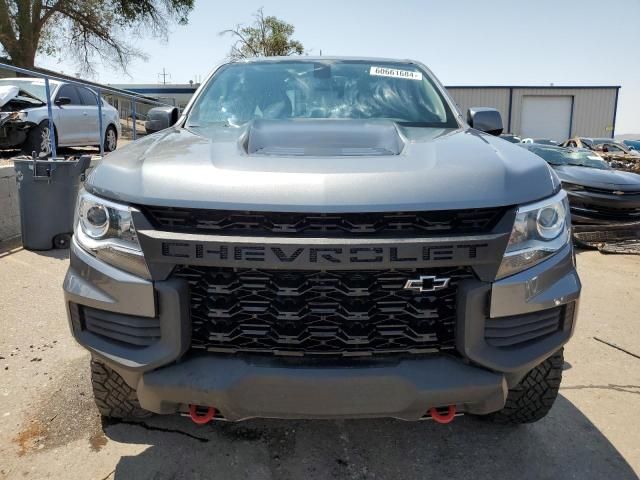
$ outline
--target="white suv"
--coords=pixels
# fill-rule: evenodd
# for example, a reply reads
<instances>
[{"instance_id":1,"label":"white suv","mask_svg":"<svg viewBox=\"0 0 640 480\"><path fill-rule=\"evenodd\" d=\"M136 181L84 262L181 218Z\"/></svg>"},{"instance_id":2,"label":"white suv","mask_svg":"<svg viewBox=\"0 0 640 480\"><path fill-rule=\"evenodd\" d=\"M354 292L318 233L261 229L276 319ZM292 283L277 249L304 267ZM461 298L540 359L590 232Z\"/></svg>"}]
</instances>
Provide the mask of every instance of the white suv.
<instances>
[{"instance_id":1,"label":"white suv","mask_svg":"<svg viewBox=\"0 0 640 480\"><path fill-rule=\"evenodd\" d=\"M37 78L0 78L0 149L21 148L26 155L35 152L40 155L49 155L51 151L49 123L44 80ZM90 89L82 86L56 81L50 81L53 119L56 139L56 145L63 147L74 146L100 146L100 141L97 95ZM102 105L104 152L115 151L121 132L118 111L102 99Z\"/></svg>"}]
</instances>

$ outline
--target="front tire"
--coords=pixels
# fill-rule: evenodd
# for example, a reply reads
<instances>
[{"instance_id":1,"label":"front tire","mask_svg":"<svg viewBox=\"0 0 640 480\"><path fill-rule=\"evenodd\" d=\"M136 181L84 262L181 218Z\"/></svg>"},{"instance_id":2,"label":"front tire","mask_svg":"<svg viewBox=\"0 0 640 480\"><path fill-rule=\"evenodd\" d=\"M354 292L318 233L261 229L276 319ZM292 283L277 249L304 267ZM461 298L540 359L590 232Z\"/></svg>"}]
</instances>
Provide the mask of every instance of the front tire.
<instances>
[{"instance_id":1,"label":"front tire","mask_svg":"<svg viewBox=\"0 0 640 480\"><path fill-rule=\"evenodd\" d=\"M536 422L547 415L554 403L557 397L562 377L562 370L564 361L562 348L550 357L529 371L519 384L509 390L504 408L498 412L482 417L495 423L502 424L519 424Z\"/></svg>"},{"instance_id":2,"label":"front tire","mask_svg":"<svg viewBox=\"0 0 640 480\"><path fill-rule=\"evenodd\" d=\"M91 379L96 406L102 416L107 418L128 419L143 419L153 415L149 411L142 409L138 401L137 395L135 390L129 386L119 374L104 363L91 359Z\"/></svg>"},{"instance_id":3,"label":"front tire","mask_svg":"<svg viewBox=\"0 0 640 480\"><path fill-rule=\"evenodd\" d=\"M30 156L31 156L34 151L38 157L43 156L51 156L51 133L48 120L45 120L36 126L32 127L28 133L27 138L23 145L22 149L24 154Z\"/></svg>"},{"instance_id":4,"label":"front tire","mask_svg":"<svg viewBox=\"0 0 640 480\"><path fill-rule=\"evenodd\" d=\"M104 142L104 152L110 152L115 151L117 147L117 132L114 126L110 125L107 129L105 133Z\"/></svg>"}]
</instances>

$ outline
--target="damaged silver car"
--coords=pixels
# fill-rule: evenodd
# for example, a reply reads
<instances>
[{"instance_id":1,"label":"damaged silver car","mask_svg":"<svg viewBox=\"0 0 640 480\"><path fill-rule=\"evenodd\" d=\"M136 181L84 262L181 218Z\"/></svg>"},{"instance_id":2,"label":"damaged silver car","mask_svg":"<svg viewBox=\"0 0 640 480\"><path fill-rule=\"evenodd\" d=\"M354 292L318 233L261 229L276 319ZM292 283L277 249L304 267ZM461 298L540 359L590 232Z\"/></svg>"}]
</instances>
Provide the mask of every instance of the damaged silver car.
<instances>
[{"instance_id":1,"label":"damaged silver car","mask_svg":"<svg viewBox=\"0 0 640 480\"><path fill-rule=\"evenodd\" d=\"M51 155L51 134L49 126L44 79L32 78L0 78L0 149L20 149L27 155L34 153L42 156ZM54 133L57 145L62 147L81 146L100 146L100 139L98 108L98 96L90 89L82 86L50 80ZM118 111L102 99L103 132L104 152L115 151L121 132Z\"/></svg>"}]
</instances>

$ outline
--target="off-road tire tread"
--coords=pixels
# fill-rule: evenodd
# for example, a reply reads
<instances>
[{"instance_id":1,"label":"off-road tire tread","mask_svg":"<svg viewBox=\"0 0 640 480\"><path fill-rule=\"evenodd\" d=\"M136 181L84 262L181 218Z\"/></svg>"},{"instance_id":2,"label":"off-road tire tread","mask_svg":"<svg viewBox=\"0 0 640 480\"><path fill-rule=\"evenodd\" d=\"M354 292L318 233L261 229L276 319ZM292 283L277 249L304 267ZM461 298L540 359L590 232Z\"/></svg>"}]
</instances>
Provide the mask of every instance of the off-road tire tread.
<instances>
[{"instance_id":1,"label":"off-road tire tread","mask_svg":"<svg viewBox=\"0 0 640 480\"><path fill-rule=\"evenodd\" d=\"M485 418L495 423L504 424L519 424L536 422L546 416L556 400L561 382L564 359L562 348L527 373L518 385L509 390L505 406L502 410L486 416Z\"/></svg>"},{"instance_id":2,"label":"off-road tire tread","mask_svg":"<svg viewBox=\"0 0 640 480\"><path fill-rule=\"evenodd\" d=\"M92 359L91 362L91 378L95 402L100 413L104 417L126 419L141 419L149 417L153 414L146 410L142 409L138 401L136 391L128 385L118 373L103 363Z\"/></svg>"}]
</instances>

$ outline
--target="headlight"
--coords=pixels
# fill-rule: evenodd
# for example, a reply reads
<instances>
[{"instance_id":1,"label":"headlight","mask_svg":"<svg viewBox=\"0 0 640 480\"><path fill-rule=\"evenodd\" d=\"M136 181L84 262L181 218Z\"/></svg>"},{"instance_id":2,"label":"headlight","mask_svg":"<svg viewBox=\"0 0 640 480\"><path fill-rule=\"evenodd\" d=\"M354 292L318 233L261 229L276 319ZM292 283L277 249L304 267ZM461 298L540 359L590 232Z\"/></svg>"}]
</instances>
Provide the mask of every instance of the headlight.
<instances>
[{"instance_id":1,"label":"headlight","mask_svg":"<svg viewBox=\"0 0 640 480\"><path fill-rule=\"evenodd\" d=\"M496 278L503 278L529 268L554 254L567 244L570 239L570 222L569 207L566 192L563 191L546 200L519 207L507 248Z\"/></svg>"},{"instance_id":2,"label":"headlight","mask_svg":"<svg viewBox=\"0 0 640 480\"><path fill-rule=\"evenodd\" d=\"M28 116L28 112L22 111L16 111L18 112L12 112L6 113L2 112L0 115L0 118L4 119L8 119L5 121L26 121Z\"/></svg>"},{"instance_id":3,"label":"headlight","mask_svg":"<svg viewBox=\"0 0 640 480\"><path fill-rule=\"evenodd\" d=\"M95 196L83 190L79 192L74 223L75 227L74 235L77 242L83 249L100 259L116 267L145 278L151 278L141 249L138 240L132 219L131 210L128 206L118 204Z\"/></svg>"}]
</instances>

